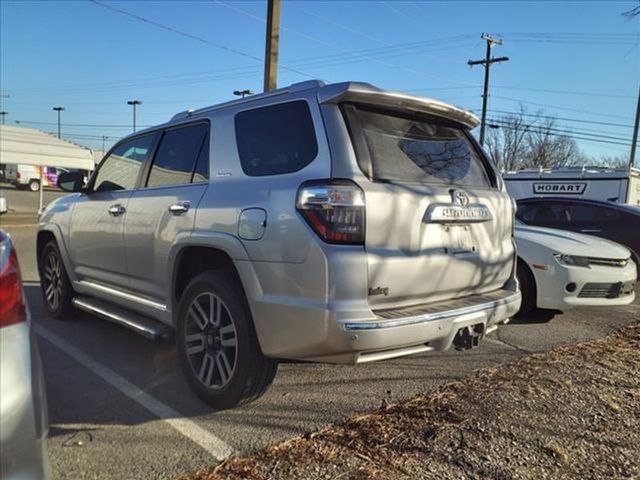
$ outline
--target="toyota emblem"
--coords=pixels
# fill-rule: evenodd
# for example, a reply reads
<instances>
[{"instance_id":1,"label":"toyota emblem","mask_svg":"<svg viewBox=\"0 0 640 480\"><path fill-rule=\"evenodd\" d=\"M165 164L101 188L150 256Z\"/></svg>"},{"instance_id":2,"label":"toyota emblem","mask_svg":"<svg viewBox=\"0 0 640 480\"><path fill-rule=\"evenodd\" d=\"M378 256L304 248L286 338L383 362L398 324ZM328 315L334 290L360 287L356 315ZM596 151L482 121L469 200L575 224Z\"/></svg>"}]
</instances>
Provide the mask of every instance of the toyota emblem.
<instances>
[{"instance_id":1,"label":"toyota emblem","mask_svg":"<svg viewBox=\"0 0 640 480\"><path fill-rule=\"evenodd\" d=\"M467 194L463 191L459 190L455 190L452 195L453 197L453 203L457 203L459 205L463 207L467 207L469 204L469 198Z\"/></svg>"}]
</instances>

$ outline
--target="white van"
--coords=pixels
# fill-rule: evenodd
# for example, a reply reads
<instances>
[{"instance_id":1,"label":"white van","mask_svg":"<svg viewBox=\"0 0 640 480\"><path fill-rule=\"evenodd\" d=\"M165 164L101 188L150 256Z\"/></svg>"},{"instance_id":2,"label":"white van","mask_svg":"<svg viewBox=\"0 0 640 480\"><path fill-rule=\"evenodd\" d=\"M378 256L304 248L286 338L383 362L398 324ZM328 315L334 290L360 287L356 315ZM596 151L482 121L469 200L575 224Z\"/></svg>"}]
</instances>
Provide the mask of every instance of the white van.
<instances>
[{"instance_id":1,"label":"white van","mask_svg":"<svg viewBox=\"0 0 640 480\"><path fill-rule=\"evenodd\" d=\"M42 178L42 182L45 187L55 187L57 184L57 178L60 173L69 171L66 168L54 167L18 164L15 169L15 175L13 175L7 180L17 188L27 188L33 192L38 192L40 187L40 179ZM42 170L42 177L41 175L41 168Z\"/></svg>"},{"instance_id":2,"label":"white van","mask_svg":"<svg viewBox=\"0 0 640 480\"><path fill-rule=\"evenodd\" d=\"M559 168L533 170L507 171L502 174L509 192L516 200L523 198L551 196L562 196L576 198L584 198L636 205L640 205L640 169L634 168L613 169L598 167L565 167Z\"/></svg>"}]
</instances>

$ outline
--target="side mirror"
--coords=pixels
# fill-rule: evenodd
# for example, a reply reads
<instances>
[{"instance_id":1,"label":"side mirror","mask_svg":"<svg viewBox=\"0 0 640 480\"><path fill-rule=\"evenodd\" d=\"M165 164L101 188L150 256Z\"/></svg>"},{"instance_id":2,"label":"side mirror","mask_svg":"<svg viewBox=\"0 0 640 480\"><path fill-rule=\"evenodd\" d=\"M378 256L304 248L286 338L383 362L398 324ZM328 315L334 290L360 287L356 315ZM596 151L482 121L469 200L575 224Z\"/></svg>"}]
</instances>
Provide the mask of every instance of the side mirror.
<instances>
[{"instance_id":1,"label":"side mirror","mask_svg":"<svg viewBox=\"0 0 640 480\"><path fill-rule=\"evenodd\" d=\"M84 174L81 172L74 171L72 172L64 172L58 175L57 182L58 187L65 191L70 192L78 192L82 190L84 186Z\"/></svg>"}]
</instances>

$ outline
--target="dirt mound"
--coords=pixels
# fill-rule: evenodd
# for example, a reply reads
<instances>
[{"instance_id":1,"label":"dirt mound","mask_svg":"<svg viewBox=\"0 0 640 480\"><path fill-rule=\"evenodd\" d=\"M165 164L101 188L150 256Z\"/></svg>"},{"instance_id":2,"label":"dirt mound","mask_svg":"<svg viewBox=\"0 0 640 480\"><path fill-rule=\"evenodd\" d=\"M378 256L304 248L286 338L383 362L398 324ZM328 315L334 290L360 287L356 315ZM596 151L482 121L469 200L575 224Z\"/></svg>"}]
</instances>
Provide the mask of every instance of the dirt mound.
<instances>
[{"instance_id":1,"label":"dirt mound","mask_svg":"<svg viewBox=\"0 0 640 480\"><path fill-rule=\"evenodd\" d=\"M462 381L446 385L430 394L387 406L368 414L353 417L342 423L308 435L279 443L245 458L232 458L212 468L186 476L182 480L245 479L441 479L445 478L544 479L640 479L640 323L625 328L602 339L529 356L514 363L482 370Z\"/></svg>"}]
</instances>

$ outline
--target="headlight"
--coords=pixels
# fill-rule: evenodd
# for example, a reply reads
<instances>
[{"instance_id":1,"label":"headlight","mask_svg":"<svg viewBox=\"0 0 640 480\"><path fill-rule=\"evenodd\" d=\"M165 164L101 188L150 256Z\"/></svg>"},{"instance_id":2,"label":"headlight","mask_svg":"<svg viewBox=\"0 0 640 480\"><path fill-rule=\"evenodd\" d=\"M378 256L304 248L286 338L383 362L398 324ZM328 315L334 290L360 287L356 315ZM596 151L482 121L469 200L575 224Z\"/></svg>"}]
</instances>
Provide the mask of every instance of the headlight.
<instances>
[{"instance_id":1,"label":"headlight","mask_svg":"<svg viewBox=\"0 0 640 480\"><path fill-rule=\"evenodd\" d=\"M590 263L587 257L576 256L564 254L554 254L556 260L562 265L566 266L589 267Z\"/></svg>"}]
</instances>

